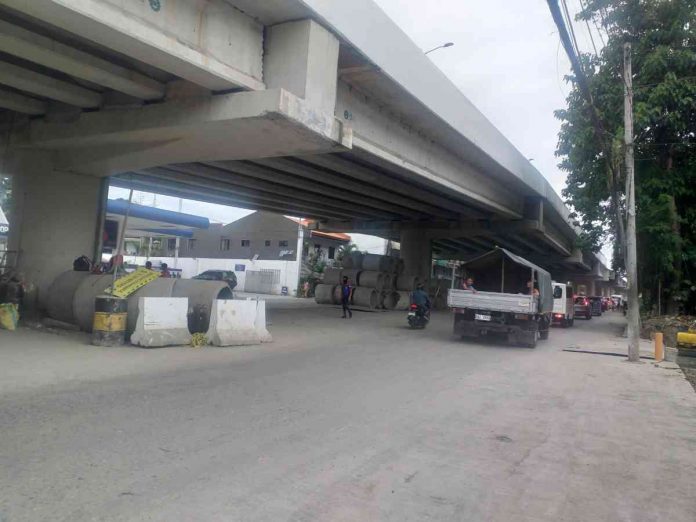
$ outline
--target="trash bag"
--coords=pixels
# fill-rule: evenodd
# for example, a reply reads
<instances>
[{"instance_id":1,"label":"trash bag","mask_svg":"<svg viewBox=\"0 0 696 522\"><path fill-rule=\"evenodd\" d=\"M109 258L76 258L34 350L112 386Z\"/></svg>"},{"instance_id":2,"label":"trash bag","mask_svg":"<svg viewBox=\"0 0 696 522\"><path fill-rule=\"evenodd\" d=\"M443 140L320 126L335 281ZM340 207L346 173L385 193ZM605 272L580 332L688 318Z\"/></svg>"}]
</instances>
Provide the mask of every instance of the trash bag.
<instances>
[{"instance_id":1,"label":"trash bag","mask_svg":"<svg viewBox=\"0 0 696 522\"><path fill-rule=\"evenodd\" d=\"M19 320L19 316L18 305L11 303L4 303L0 305L0 329L4 329L12 331L16 329Z\"/></svg>"}]
</instances>

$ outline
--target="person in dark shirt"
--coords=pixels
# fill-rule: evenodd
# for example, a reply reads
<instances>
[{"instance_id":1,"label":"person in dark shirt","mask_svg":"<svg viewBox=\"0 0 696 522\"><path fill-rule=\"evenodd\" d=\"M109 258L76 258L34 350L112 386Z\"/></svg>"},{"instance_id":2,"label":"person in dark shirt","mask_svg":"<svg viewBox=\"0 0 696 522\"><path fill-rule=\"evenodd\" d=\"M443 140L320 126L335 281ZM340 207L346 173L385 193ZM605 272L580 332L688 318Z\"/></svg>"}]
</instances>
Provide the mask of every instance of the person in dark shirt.
<instances>
[{"instance_id":1,"label":"person in dark shirt","mask_svg":"<svg viewBox=\"0 0 696 522\"><path fill-rule=\"evenodd\" d=\"M170 278L172 277L170 272L166 263L161 263L160 268L161 269L160 273L160 277L165 278Z\"/></svg>"},{"instance_id":2,"label":"person in dark shirt","mask_svg":"<svg viewBox=\"0 0 696 522\"><path fill-rule=\"evenodd\" d=\"M431 307L430 299L428 293L424 290L424 286L422 283L417 285L417 289L412 292L411 297L412 304L422 307L427 311L429 311Z\"/></svg>"},{"instance_id":3,"label":"person in dark shirt","mask_svg":"<svg viewBox=\"0 0 696 522\"><path fill-rule=\"evenodd\" d=\"M350 279L348 277L344 277L341 287L341 297L342 307L343 313L342 318L352 318L352 312L350 308L350 301L353 292L353 288L350 283Z\"/></svg>"}]
</instances>

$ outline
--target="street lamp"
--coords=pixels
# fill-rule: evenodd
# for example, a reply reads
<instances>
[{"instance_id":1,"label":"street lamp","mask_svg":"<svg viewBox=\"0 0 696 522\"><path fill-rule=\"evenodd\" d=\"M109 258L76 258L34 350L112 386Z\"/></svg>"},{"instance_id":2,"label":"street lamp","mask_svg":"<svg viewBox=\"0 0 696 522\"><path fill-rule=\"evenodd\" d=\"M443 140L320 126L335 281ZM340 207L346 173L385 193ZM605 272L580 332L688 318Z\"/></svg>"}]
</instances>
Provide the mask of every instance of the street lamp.
<instances>
[{"instance_id":1,"label":"street lamp","mask_svg":"<svg viewBox=\"0 0 696 522\"><path fill-rule=\"evenodd\" d=\"M454 46L454 43L452 42L447 42L443 44L442 44L427 51L423 54L427 54L426 55L436 50L449 47Z\"/></svg>"}]
</instances>

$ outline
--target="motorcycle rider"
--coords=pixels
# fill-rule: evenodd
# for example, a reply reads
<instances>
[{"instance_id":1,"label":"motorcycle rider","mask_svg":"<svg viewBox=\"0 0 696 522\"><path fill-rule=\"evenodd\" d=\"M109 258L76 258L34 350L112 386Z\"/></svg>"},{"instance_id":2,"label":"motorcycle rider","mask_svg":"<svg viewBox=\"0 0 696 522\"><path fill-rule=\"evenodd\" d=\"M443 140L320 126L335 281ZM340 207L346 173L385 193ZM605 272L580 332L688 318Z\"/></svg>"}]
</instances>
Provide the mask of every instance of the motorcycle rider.
<instances>
[{"instance_id":1,"label":"motorcycle rider","mask_svg":"<svg viewBox=\"0 0 696 522\"><path fill-rule=\"evenodd\" d=\"M411 303L416 305L423 310L423 315L428 316L430 312L431 306L431 302L428 293L424 289L424 285L421 283L419 283L416 288L411 295Z\"/></svg>"}]
</instances>

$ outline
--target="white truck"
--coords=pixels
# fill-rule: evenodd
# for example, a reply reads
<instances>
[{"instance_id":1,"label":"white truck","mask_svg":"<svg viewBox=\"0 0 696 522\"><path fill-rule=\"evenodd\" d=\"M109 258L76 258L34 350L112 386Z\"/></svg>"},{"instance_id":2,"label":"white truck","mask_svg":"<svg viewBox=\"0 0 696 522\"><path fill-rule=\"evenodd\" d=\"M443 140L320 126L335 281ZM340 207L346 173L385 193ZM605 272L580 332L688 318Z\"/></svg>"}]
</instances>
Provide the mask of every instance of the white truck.
<instances>
[{"instance_id":1,"label":"white truck","mask_svg":"<svg viewBox=\"0 0 696 522\"><path fill-rule=\"evenodd\" d=\"M448 306L454 311L454 333L464 338L474 338L490 334L501 334L507 336L507 341L532 348L536 346L538 340L548 338L553 306L553 293L550 274L541 268L518 256L502 248L498 248L464 264L468 277L474 278L474 290L462 289L451 289L448 294Z\"/></svg>"},{"instance_id":2,"label":"white truck","mask_svg":"<svg viewBox=\"0 0 696 522\"><path fill-rule=\"evenodd\" d=\"M552 317L552 324L561 326L565 328L573 326L574 322L574 301L573 288L567 284L552 282L554 302Z\"/></svg>"}]
</instances>

